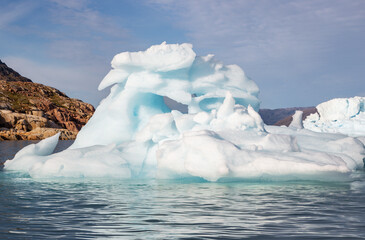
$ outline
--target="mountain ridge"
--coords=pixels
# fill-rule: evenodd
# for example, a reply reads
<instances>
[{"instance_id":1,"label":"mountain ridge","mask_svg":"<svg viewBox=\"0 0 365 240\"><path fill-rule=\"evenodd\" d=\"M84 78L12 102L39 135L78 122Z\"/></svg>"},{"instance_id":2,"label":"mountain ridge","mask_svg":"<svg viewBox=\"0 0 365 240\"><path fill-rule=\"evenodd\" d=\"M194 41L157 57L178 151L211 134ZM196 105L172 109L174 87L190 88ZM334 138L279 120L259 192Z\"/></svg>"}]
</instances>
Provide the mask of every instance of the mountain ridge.
<instances>
[{"instance_id":1,"label":"mountain ridge","mask_svg":"<svg viewBox=\"0 0 365 240\"><path fill-rule=\"evenodd\" d=\"M312 106L310 107L292 107L288 108L268 109L261 109L260 108L259 113L265 124L270 125L275 125L279 126L284 125L288 126L292 120L291 116L298 110L303 111L303 120L310 114L316 112L316 108Z\"/></svg>"}]
</instances>

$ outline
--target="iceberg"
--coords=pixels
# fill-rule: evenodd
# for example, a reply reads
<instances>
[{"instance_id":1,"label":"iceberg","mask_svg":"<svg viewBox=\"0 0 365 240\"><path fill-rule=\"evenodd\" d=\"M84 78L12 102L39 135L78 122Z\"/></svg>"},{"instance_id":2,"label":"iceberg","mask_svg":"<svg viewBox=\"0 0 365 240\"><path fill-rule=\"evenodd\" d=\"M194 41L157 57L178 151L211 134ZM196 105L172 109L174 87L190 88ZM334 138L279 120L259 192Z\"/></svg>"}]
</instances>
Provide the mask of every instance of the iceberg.
<instances>
[{"instance_id":1,"label":"iceberg","mask_svg":"<svg viewBox=\"0 0 365 240\"><path fill-rule=\"evenodd\" d=\"M305 128L313 131L320 132L335 133L339 133L351 136L365 136L365 97L354 97L352 98L337 98L320 104L316 107L318 112L308 116L303 123Z\"/></svg>"},{"instance_id":2,"label":"iceberg","mask_svg":"<svg viewBox=\"0 0 365 240\"><path fill-rule=\"evenodd\" d=\"M51 154L58 140L56 136L20 150L13 159L5 162L5 171L19 171L24 172L35 178L52 177L110 177L124 179L179 179L196 177L210 181L233 181L245 179L286 180L336 180L346 178L353 172L364 167L364 143L359 139L340 134L320 133L303 128L300 111L296 114L295 121L290 127L266 126L257 112L260 104L258 97L259 90L256 84L246 76L242 69L236 65L225 65L217 60L213 55L196 56L191 44L164 44L152 46L145 51L120 53L114 57L111 63L112 69L100 83L99 90L111 87L109 96L102 101L89 121L80 131L73 145L62 152ZM184 114L165 105L164 96L187 106L188 112Z\"/></svg>"}]
</instances>

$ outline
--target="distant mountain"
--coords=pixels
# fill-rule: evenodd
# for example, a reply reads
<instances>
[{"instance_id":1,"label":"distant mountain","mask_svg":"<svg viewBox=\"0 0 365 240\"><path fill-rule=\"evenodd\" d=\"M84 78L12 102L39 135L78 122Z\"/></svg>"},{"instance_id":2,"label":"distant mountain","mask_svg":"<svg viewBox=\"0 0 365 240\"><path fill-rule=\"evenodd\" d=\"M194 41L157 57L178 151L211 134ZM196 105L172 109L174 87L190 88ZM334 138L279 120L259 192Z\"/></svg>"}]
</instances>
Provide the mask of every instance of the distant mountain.
<instances>
[{"instance_id":1,"label":"distant mountain","mask_svg":"<svg viewBox=\"0 0 365 240\"><path fill-rule=\"evenodd\" d=\"M305 120L307 116L308 116L313 113L316 113L317 111L318 110L314 107L307 107L309 108L305 108L297 109L303 111L302 120ZM289 126L293 119L292 117L293 113L292 115L285 117L285 118L278 121L273 125L279 126L286 125L284 126Z\"/></svg>"},{"instance_id":2,"label":"distant mountain","mask_svg":"<svg viewBox=\"0 0 365 240\"><path fill-rule=\"evenodd\" d=\"M303 111L303 119L305 119L308 115L317 111L315 107L292 107L294 108L289 108L269 109L261 109L260 108L259 113L265 124L270 125L275 125L279 126L284 125L288 126L291 123L292 119L292 115L296 112L294 111L299 110Z\"/></svg>"},{"instance_id":3,"label":"distant mountain","mask_svg":"<svg viewBox=\"0 0 365 240\"><path fill-rule=\"evenodd\" d=\"M62 132L61 139L74 139L81 128L89 119L95 110L91 104L85 103L77 99L70 98L65 94L54 88L33 82L29 79L22 76L4 63L0 61L0 140L16 140L23 139L27 140L42 139L54 134L57 132Z\"/></svg>"}]
</instances>

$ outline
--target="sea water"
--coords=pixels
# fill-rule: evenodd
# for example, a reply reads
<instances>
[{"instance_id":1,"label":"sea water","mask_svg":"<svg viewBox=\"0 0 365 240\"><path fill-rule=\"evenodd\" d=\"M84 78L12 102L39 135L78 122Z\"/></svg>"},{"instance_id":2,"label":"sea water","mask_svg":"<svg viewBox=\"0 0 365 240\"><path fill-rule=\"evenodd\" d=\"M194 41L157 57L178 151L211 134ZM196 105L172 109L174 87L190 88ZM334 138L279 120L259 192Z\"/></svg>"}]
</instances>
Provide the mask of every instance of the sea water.
<instances>
[{"instance_id":1,"label":"sea water","mask_svg":"<svg viewBox=\"0 0 365 240\"><path fill-rule=\"evenodd\" d=\"M12 172L1 171L0 176L0 239L172 239L343 239L365 239L365 173L360 171L354 175L354 180L347 182L314 182L310 181L294 182L270 182L266 181L218 183L207 182L200 179L179 179L171 181L153 180L124 181L113 179L33 179L26 175ZM0 142L1 159L12 157L18 149L30 142ZM61 150L72 143L61 141Z\"/></svg>"}]
</instances>

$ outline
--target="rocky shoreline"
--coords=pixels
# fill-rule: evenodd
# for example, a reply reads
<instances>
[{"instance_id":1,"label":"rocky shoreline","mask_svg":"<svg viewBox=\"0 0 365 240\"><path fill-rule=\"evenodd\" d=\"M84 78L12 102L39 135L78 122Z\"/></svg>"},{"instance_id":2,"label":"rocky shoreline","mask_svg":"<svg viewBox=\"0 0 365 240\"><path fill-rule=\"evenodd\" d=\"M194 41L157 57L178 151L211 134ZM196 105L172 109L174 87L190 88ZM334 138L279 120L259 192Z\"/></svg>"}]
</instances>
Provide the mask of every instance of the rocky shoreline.
<instances>
[{"instance_id":1,"label":"rocky shoreline","mask_svg":"<svg viewBox=\"0 0 365 240\"><path fill-rule=\"evenodd\" d=\"M70 140L75 139L78 132L87 122L91 117L95 110L91 104L85 103L80 100L68 97L67 95L56 89L42 84L32 82L30 79L23 77L5 64L0 61L0 140L40 140L61 132L60 140Z\"/></svg>"},{"instance_id":2,"label":"rocky shoreline","mask_svg":"<svg viewBox=\"0 0 365 240\"><path fill-rule=\"evenodd\" d=\"M57 133L61 131L60 140L71 140L76 138L78 131L73 131L66 129L62 128L51 120L48 119L42 116L29 114L20 113L16 113L9 110L0 110L0 125L3 126L0 130L0 140L40 140L52 136ZM41 111L33 111L32 113L40 114L44 113Z\"/></svg>"}]
</instances>

